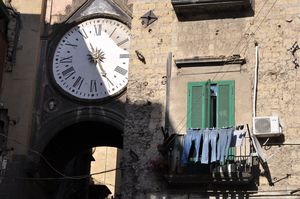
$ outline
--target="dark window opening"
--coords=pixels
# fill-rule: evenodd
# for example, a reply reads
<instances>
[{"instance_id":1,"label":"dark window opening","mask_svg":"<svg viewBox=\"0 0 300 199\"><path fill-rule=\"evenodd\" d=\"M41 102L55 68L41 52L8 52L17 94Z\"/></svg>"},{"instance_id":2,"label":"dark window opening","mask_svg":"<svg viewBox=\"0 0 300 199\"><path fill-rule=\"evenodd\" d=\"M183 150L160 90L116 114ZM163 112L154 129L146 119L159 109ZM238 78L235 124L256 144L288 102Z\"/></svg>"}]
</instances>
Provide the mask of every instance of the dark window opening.
<instances>
[{"instance_id":1,"label":"dark window opening","mask_svg":"<svg viewBox=\"0 0 300 199\"><path fill-rule=\"evenodd\" d=\"M211 102L210 106L211 120L210 118L211 123L210 127L217 127L217 85L215 84L211 84L210 89Z\"/></svg>"}]
</instances>

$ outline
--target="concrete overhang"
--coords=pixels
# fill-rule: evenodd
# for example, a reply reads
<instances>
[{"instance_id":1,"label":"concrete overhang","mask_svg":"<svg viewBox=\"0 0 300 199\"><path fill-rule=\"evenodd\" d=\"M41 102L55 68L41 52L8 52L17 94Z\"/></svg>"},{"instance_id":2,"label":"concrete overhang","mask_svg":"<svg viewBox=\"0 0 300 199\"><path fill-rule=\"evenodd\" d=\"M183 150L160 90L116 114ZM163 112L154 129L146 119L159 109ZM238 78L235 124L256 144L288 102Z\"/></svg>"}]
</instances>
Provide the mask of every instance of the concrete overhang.
<instances>
[{"instance_id":1,"label":"concrete overhang","mask_svg":"<svg viewBox=\"0 0 300 199\"><path fill-rule=\"evenodd\" d=\"M246 63L246 61L245 59L240 57L240 55L232 55L234 56L227 57L223 56L217 57L198 57L183 59L179 59L175 60L175 63L178 68L187 67L192 67L211 66L217 66L233 64L238 64L242 65Z\"/></svg>"},{"instance_id":2,"label":"concrete overhang","mask_svg":"<svg viewBox=\"0 0 300 199\"><path fill-rule=\"evenodd\" d=\"M202 20L220 18L240 17L251 16L255 13L253 13L254 0L171 0L173 6L177 16L180 21L198 20Z\"/></svg>"}]
</instances>

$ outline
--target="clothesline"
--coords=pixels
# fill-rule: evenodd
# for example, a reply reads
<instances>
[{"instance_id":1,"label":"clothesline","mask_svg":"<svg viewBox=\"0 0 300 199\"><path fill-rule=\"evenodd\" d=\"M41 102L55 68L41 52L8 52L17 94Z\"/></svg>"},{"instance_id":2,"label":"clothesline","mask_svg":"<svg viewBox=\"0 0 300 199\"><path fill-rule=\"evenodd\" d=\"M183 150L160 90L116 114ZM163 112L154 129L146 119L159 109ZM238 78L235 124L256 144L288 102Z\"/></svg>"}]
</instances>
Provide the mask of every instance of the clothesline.
<instances>
[{"instance_id":1,"label":"clothesline","mask_svg":"<svg viewBox=\"0 0 300 199\"><path fill-rule=\"evenodd\" d=\"M188 128L188 130L198 130L205 129L208 130L206 129L210 130L221 129L225 129L236 128L234 129L240 130L244 129L244 125L238 125L236 126L230 126L224 127L226 126L220 127L216 127L202 128Z\"/></svg>"},{"instance_id":2,"label":"clothesline","mask_svg":"<svg viewBox=\"0 0 300 199\"><path fill-rule=\"evenodd\" d=\"M195 149L195 153L192 158L194 162L200 162L203 164L207 164L210 162L214 162L218 161L223 162L228 159L227 158L229 154L229 148L233 146L241 145L243 141L245 135L245 131L241 128L241 124L238 128L229 127L225 128L202 128L204 129L196 128L190 128L184 136L183 152L181 157L181 161L184 165L189 161L190 157L190 152L193 145Z\"/></svg>"}]
</instances>

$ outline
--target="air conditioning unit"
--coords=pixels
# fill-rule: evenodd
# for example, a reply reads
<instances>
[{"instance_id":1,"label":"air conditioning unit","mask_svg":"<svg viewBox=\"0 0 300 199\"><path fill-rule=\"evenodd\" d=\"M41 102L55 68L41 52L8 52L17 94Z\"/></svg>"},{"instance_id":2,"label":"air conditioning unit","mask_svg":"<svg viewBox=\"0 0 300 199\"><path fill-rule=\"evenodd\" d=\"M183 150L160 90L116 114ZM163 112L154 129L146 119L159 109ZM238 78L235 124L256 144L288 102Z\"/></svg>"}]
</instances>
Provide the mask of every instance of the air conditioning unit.
<instances>
[{"instance_id":1,"label":"air conditioning unit","mask_svg":"<svg viewBox=\"0 0 300 199\"><path fill-rule=\"evenodd\" d=\"M253 120L253 134L258 137L270 137L279 136L281 133L281 129L279 123L279 118L275 116L269 116L265 117L254 117Z\"/></svg>"}]
</instances>

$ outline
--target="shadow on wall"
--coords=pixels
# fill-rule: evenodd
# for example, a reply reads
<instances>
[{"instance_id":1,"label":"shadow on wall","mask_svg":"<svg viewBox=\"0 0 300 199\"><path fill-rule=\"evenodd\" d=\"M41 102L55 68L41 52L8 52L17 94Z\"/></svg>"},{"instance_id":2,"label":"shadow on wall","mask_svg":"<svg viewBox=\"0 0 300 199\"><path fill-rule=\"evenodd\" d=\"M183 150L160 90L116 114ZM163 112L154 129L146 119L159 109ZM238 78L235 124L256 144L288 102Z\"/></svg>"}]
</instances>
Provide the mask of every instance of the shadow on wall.
<instances>
[{"instance_id":1,"label":"shadow on wall","mask_svg":"<svg viewBox=\"0 0 300 199\"><path fill-rule=\"evenodd\" d=\"M124 158L120 168L123 172L122 183L127 185L122 191L130 194L140 193L138 182L142 183L140 177L146 175L148 180L152 182L153 188L159 187L161 192L171 192L179 195L191 193L198 193L206 196L201 198L209 198L209 196L226 197L226 194L240 196L248 197L249 190L256 191L255 184L247 185L239 188L239 183L235 182L229 185L225 186L221 183L216 183L207 180L206 184L195 184L185 183L177 185L170 185L164 176L172 174L168 160L165 156L159 153L157 149L158 144L162 144L169 137L165 134L162 134L161 124L162 118L162 106L148 101L139 101L131 104L126 104L127 113L126 132L110 123L104 122L101 118L87 117L85 121L74 123L56 132L41 152L43 156L40 160L37 170L30 172L34 167L28 169L26 178L31 180L22 181L30 192L30 199L40 198L59 199L83 199L88 198L89 190L91 195L94 189L101 189L97 187L90 186L90 173L89 166L92 159L91 152L91 148L97 146L111 146L123 149ZM167 163L164 168L155 171L151 170L151 158L163 159ZM55 124L48 131L54 130L55 125L62 125L60 117ZM187 174L191 176L199 176L196 169L195 174ZM170 129L177 130L171 124ZM178 175L180 177L185 178L187 175Z\"/></svg>"}]
</instances>

